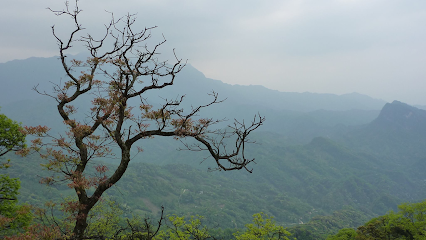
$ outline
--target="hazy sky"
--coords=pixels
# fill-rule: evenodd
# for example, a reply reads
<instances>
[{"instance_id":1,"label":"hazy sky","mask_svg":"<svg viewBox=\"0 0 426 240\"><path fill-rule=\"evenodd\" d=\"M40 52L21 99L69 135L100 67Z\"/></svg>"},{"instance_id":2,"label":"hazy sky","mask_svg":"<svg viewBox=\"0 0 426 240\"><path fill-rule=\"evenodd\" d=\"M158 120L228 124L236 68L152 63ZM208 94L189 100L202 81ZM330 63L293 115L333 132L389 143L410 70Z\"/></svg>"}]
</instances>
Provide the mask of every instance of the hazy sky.
<instances>
[{"instance_id":1,"label":"hazy sky","mask_svg":"<svg viewBox=\"0 0 426 240\"><path fill-rule=\"evenodd\" d=\"M165 57L170 57L171 49L175 48L179 57L183 58L210 78L221 80L227 83L246 85L261 85L282 91L331 93L340 94L358 92L389 101L398 100L412 104L426 104L426 1L422 0L120 0L80 0L79 5L82 10L80 22L92 33L100 33L110 16L105 10L114 12L117 17L128 13L138 13L138 27L159 26L151 33L159 39L163 33L168 42L161 51ZM72 27L70 18L55 16L45 8L64 9L64 0L14 0L1 2L0 14L0 62L37 56L44 57L57 55L57 47L49 26L55 24L57 28L66 31Z\"/></svg>"}]
</instances>

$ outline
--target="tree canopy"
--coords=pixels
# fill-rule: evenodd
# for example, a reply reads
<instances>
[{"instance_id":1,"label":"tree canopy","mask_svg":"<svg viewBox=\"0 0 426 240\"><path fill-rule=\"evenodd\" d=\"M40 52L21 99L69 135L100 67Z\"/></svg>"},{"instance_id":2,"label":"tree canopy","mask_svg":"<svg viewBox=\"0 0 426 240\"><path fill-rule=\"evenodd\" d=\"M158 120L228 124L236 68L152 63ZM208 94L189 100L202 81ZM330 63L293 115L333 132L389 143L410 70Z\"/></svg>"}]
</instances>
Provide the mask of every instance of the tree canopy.
<instances>
[{"instance_id":1,"label":"tree canopy","mask_svg":"<svg viewBox=\"0 0 426 240\"><path fill-rule=\"evenodd\" d=\"M21 125L17 122L8 118L5 114L0 114L0 157L11 151L17 151L25 147L25 135L22 131ZM1 167L8 166L7 163L2 163Z\"/></svg>"},{"instance_id":2,"label":"tree canopy","mask_svg":"<svg viewBox=\"0 0 426 240\"><path fill-rule=\"evenodd\" d=\"M237 240L259 240L263 239L276 240L289 240L288 236L292 235L283 227L276 225L272 218L267 215L263 213L258 213L253 215L253 223L246 224L246 230L242 233L238 233L234 234Z\"/></svg>"},{"instance_id":3,"label":"tree canopy","mask_svg":"<svg viewBox=\"0 0 426 240\"><path fill-rule=\"evenodd\" d=\"M18 205L17 202L18 191L20 187L20 181L16 178L11 178L6 174L0 174L0 236L16 232L29 224L32 218L28 205ZM25 134L22 133L22 128L19 123L10 119L3 114L0 114L0 157L11 151L17 151L25 147ZM9 163L1 163L0 168L9 167Z\"/></svg>"},{"instance_id":4,"label":"tree canopy","mask_svg":"<svg viewBox=\"0 0 426 240\"><path fill-rule=\"evenodd\" d=\"M369 221L355 230L353 229L342 229L335 235L327 237L327 240L363 240L376 239L399 240L410 240L425 239L426 235L426 200L418 203L405 203L398 206L399 210L397 213L392 211L385 215L374 218Z\"/></svg>"}]
</instances>

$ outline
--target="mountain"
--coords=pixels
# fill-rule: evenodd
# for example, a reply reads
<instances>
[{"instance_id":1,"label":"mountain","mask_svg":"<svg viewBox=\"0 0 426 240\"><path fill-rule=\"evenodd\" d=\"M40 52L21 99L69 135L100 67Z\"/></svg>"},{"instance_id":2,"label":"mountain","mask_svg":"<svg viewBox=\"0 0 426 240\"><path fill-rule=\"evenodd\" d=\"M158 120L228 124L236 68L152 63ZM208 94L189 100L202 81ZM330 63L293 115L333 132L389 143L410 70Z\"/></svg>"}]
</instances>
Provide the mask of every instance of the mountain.
<instances>
[{"instance_id":1,"label":"mountain","mask_svg":"<svg viewBox=\"0 0 426 240\"><path fill-rule=\"evenodd\" d=\"M65 73L57 57L45 58L37 58L34 57L23 60L15 60L4 63L0 63L0 81L2 85L0 89L0 106L4 106L17 101L28 100L33 100L38 98L41 96L32 89L38 85L40 90L51 92L53 86L52 83L57 83L60 81L65 79Z\"/></svg>"},{"instance_id":2,"label":"mountain","mask_svg":"<svg viewBox=\"0 0 426 240\"><path fill-rule=\"evenodd\" d=\"M318 110L343 111L355 109L364 110L380 110L386 102L382 100L372 98L368 96L356 93L345 94L341 95L312 93L306 92L302 93L290 92L281 92L276 90L272 90L259 85L250 85L248 86L227 84L220 81L207 78L200 72L189 64L184 69L173 87L173 92L178 92L185 93L191 100L196 99L203 99L205 94L213 90L218 93L229 102L234 105L241 106L250 106L256 108L268 108L280 111L284 110L288 111L309 112ZM166 90L165 93L170 94Z\"/></svg>"},{"instance_id":3,"label":"mountain","mask_svg":"<svg viewBox=\"0 0 426 240\"><path fill-rule=\"evenodd\" d=\"M329 215L342 210L370 217L383 214L404 201L415 201L426 197L425 175L426 169L426 111L396 101L388 103L356 93L342 95L280 92L257 86L232 85L207 78L189 64L180 74L174 85L148 95L145 100L154 105L159 104L166 98L170 99L185 94L184 108L188 108L209 102L207 93L214 89L227 101L207 109L200 114L207 117L251 120L254 114L259 113L266 117L266 124L253 133L252 138L257 143L247 146L247 154L256 158L256 164L250 165L254 170L252 174L243 171L223 172L205 172L214 162L204 158L206 154L202 152L175 151L183 145L178 141L164 138L144 139L138 143L145 150L132 159L131 166L117 185L108 192L124 209L142 216L156 216L160 205L165 205L168 214L190 215L198 214L209 216L206 220L211 226L240 227L251 220L251 214L262 211L274 216L276 221L287 226L303 227L302 222L307 222L311 219L322 222L333 223L331 219L318 217L320 215ZM50 82L57 82L66 79L56 58L33 58L0 64L0 81L9 83L0 88L1 113L26 125L46 124L55 131L63 131L63 124L55 109L55 101L47 96L40 96L29 89L39 83L40 90L48 92L52 86ZM47 189L38 184L39 177L48 174L41 170L40 164L44 161L35 155L21 159L9 153L13 165L8 171L14 177L20 177L22 184L20 200L41 205L49 199L61 199L71 192L65 186L57 186ZM90 99L84 98L75 105L80 111L74 117L84 117L84 110L88 108ZM100 159L113 168L116 163L114 159Z\"/></svg>"},{"instance_id":4,"label":"mountain","mask_svg":"<svg viewBox=\"0 0 426 240\"><path fill-rule=\"evenodd\" d=\"M407 131L411 134L417 134L424 135L426 132L426 111L395 100L391 103L386 103L379 115L371 124L371 128L380 129L384 129L389 130L391 129L401 131Z\"/></svg>"},{"instance_id":5,"label":"mountain","mask_svg":"<svg viewBox=\"0 0 426 240\"><path fill-rule=\"evenodd\" d=\"M188 64L178 76L174 85L152 95L149 97L156 98L159 94L171 97L186 94L189 99L197 102L206 98L208 93L213 90L219 93L222 98L227 98L227 101L235 105L248 105L257 108L261 108L266 107L277 110L286 110L306 112L318 110L322 110L341 111L354 109L367 110L379 110L385 103L385 101L374 99L368 96L355 93L341 95L329 94L284 92L268 89L262 86L258 86L252 85L248 86L234 85L227 84L220 81L207 78L198 70ZM31 58L23 60L16 60L4 63L0 63L0 81L4 83L0 91L0 102L2 106L9 104L16 101L31 99L36 99L39 95L31 89L36 85L42 91L51 92L54 83L64 82L67 78L57 57L50 58ZM81 56L74 56L78 58L84 58Z\"/></svg>"},{"instance_id":6,"label":"mountain","mask_svg":"<svg viewBox=\"0 0 426 240\"><path fill-rule=\"evenodd\" d=\"M262 127L262 131L277 132L295 140L299 143L307 143L314 137L329 135L336 131L336 127L359 125L371 122L378 114L385 102L368 96L355 93L341 95L309 93L280 92L260 86L252 86L230 85L217 80L206 78L203 73L188 64L177 77L175 84L159 91L151 92L144 97L151 105L159 105L165 100L185 95L182 105L185 109L210 102L211 97L207 95L213 91L218 92L220 99L227 99L224 103L211 106L208 110L200 113L205 117L210 117L218 119L252 119L255 114L259 113L267 118L267 123ZM0 81L4 83L0 89L0 103L2 113L26 125L46 125L54 129L62 129L62 121L55 111L55 102L52 98L38 94L32 88L36 86L41 93L51 94L55 83L65 82L67 78L57 57L49 58L31 58L23 60L16 60L0 64ZM90 107L87 103L91 100L87 97L76 103L81 115L84 116L82 112ZM84 58L81 54L75 58Z\"/></svg>"},{"instance_id":7,"label":"mountain","mask_svg":"<svg viewBox=\"0 0 426 240\"><path fill-rule=\"evenodd\" d=\"M424 165L418 162L424 161L426 154L426 110L419 109L404 103L397 101L385 105L376 119L368 124L347 128L339 134L336 134L331 138L340 142L355 150L371 154L381 159L384 166L396 165L399 169L412 168L415 164L422 166Z\"/></svg>"}]
</instances>

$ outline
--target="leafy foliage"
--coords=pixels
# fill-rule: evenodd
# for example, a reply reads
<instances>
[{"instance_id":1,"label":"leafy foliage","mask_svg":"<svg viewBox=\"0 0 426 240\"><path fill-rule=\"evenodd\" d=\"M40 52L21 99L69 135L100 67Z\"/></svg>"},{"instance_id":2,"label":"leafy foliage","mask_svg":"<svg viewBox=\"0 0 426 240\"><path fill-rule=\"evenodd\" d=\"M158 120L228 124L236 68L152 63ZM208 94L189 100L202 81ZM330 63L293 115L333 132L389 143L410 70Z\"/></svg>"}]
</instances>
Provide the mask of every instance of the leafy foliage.
<instances>
[{"instance_id":1,"label":"leafy foliage","mask_svg":"<svg viewBox=\"0 0 426 240\"><path fill-rule=\"evenodd\" d=\"M29 225L32 219L32 215L30 211L30 207L27 205L17 205L18 200L17 198L20 185L19 179L15 178L11 178L7 175L3 174L0 174L0 235L7 235L13 233L19 232L23 228Z\"/></svg>"},{"instance_id":2,"label":"leafy foliage","mask_svg":"<svg viewBox=\"0 0 426 240\"><path fill-rule=\"evenodd\" d=\"M206 226L202 225L202 221L203 217L201 216L191 216L189 220L185 220L185 217L173 216L168 217L169 225L167 226L167 230L163 230L159 232L157 236L154 237L155 240L167 239L174 240L182 240L197 239L201 240L208 239L213 239L209 232Z\"/></svg>"},{"instance_id":3,"label":"leafy foliage","mask_svg":"<svg viewBox=\"0 0 426 240\"><path fill-rule=\"evenodd\" d=\"M93 209L90 213L88 217L88 221L87 236L113 236L117 231L119 229L120 223L123 219L123 211L116 202L112 200L107 196L104 196Z\"/></svg>"},{"instance_id":4,"label":"leafy foliage","mask_svg":"<svg viewBox=\"0 0 426 240\"><path fill-rule=\"evenodd\" d=\"M32 215L30 212L30 207L27 205L18 205L18 191L20 187L20 181L16 178L11 178L6 174L0 174L0 235L4 235L18 232L27 226L28 226L32 219ZM18 123L8 118L4 115L0 113L0 157L11 151L17 151L25 146L25 134L21 133L22 128ZM9 163L1 163L0 169L4 167L9 168Z\"/></svg>"},{"instance_id":5,"label":"leafy foliage","mask_svg":"<svg viewBox=\"0 0 426 240\"><path fill-rule=\"evenodd\" d=\"M385 215L374 218L363 225L358 227L356 231L352 229L342 229L335 235L327 237L327 240L339 240L337 239L356 240L385 239L390 240L402 240L417 239L415 240L425 239L426 233L426 201L416 203L406 203L399 205L399 211L395 213L392 211Z\"/></svg>"},{"instance_id":6,"label":"leafy foliage","mask_svg":"<svg viewBox=\"0 0 426 240\"><path fill-rule=\"evenodd\" d=\"M356 231L354 229L350 228L344 228L340 230L339 231L336 235L335 235L327 237L327 240L350 240L354 239L356 235Z\"/></svg>"},{"instance_id":7,"label":"leafy foliage","mask_svg":"<svg viewBox=\"0 0 426 240\"><path fill-rule=\"evenodd\" d=\"M17 151L25 147L25 135L22 131L22 128L20 124L10 119L6 116L4 114L0 114L0 157L11 151ZM7 163L1 163L0 168L9 167L8 161Z\"/></svg>"},{"instance_id":8,"label":"leafy foliage","mask_svg":"<svg viewBox=\"0 0 426 240\"><path fill-rule=\"evenodd\" d=\"M426 201L418 203L407 204L400 204L398 213L392 212L371 220L364 225L358 228L356 239L363 240L372 238L391 239L424 239L426 235Z\"/></svg>"},{"instance_id":9,"label":"leafy foliage","mask_svg":"<svg viewBox=\"0 0 426 240\"><path fill-rule=\"evenodd\" d=\"M253 215L253 223L247 224L246 229L242 234L238 232L234 234L237 240L257 240L263 239L278 240L280 239L289 240L288 236L292 235L282 226L277 226L273 220L273 218L263 213L258 213Z\"/></svg>"}]
</instances>

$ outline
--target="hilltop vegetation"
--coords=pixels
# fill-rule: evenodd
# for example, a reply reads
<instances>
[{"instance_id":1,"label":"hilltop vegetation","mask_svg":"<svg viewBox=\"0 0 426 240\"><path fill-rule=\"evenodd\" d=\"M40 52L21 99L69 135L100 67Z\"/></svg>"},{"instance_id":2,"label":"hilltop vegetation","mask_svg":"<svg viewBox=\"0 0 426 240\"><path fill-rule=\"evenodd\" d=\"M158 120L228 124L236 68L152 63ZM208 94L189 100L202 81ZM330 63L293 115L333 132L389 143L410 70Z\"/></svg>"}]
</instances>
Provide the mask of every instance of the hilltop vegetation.
<instances>
[{"instance_id":1,"label":"hilltop vegetation","mask_svg":"<svg viewBox=\"0 0 426 240\"><path fill-rule=\"evenodd\" d=\"M424 239L426 235L426 219L425 215L426 211L426 201L408 204L410 203L401 204L397 212L390 211L385 215L374 218L360 226L356 229L348 228L341 229L337 234L327 237L327 240L357 240L380 239L387 239L391 240L402 239Z\"/></svg>"}]
</instances>

